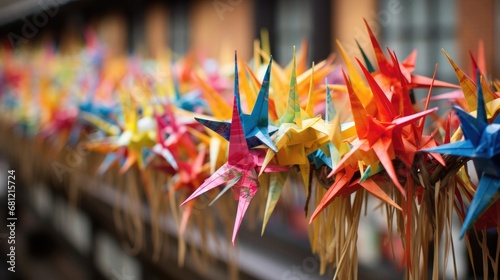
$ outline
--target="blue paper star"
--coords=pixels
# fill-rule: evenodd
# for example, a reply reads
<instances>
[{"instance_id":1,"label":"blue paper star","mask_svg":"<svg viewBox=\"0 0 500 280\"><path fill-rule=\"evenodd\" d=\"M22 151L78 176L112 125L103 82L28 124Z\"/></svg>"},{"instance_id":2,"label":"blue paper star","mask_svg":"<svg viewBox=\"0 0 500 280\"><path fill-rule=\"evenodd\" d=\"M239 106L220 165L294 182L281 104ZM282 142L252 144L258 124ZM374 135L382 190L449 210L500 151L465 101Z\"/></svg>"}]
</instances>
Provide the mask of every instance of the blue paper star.
<instances>
[{"instance_id":1,"label":"blue paper star","mask_svg":"<svg viewBox=\"0 0 500 280\"><path fill-rule=\"evenodd\" d=\"M236 97L236 101L242 122L245 136L247 143L250 148L258 146L263 144L271 149L275 152L277 152L275 145L269 136L278 130L275 126L269 124L268 115L269 84L272 61L272 56L271 60L267 68L261 88L251 114L250 115L241 113L241 102L239 96ZM198 118L194 118L199 122L228 140L229 138L231 127L231 122L225 121L218 121Z\"/></svg>"},{"instance_id":2,"label":"blue paper star","mask_svg":"<svg viewBox=\"0 0 500 280\"><path fill-rule=\"evenodd\" d=\"M497 201L500 196L500 115L490 124L488 124L484 99L480 81L480 75L477 75L478 79L478 92L477 117L473 116L456 106L454 106L460 121L465 140L439 146L425 151L452 155L469 157L472 159L480 180L475 194L472 200L461 230L460 236L462 239L466 232L473 224L491 205Z\"/></svg>"}]
</instances>

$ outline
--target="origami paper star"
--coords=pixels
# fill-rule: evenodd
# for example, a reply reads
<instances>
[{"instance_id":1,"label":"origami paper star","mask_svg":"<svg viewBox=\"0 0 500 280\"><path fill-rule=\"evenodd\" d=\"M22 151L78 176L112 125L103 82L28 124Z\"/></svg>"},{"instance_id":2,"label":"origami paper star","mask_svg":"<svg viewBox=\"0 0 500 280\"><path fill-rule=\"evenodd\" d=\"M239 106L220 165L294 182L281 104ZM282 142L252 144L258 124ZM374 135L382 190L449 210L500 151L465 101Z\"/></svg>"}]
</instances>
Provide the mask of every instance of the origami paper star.
<instances>
[{"instance_id":1,"label":"origami paper star","mask_svg":"<svg viewBox=\"0 0 500 280\"><path fill-rule=\"evenodd\" d=\"M173 111L173 107L168 103L165 104L163 116L155 112L156 125L157 131L157 143L153 146L152 151L160 155L175 169L179 169L176 160L180 159L180 150L189 158L193 159L197 157L196 153L197 149L195 144L187 128L186 124L178 123Z\"/></svg>"},{"instance_id":2,"label":"origami paper star","mask_svg":"<svg viewBox=\"0 0 500 280\"><path fill-rule=\"evenodd\" d=\"M90 97L80 104L77 118L77 122L81 124L90 124L109 135L118 135L120 132L120 128L116 122L111 117L114 113L112 108L99 104L99 102Z\"/></svg>"},{"instance_id":3,"label":"origami paper star","mask_svg":"<svg viewBox=\"0 0 500 280\"><path fill-rule=\"evenodd\" d=\"M357 137L350 142L352 146L350 151L344 154L332 171L331 176L335 175L335 182L327 191L311 216L311 222L337 195L348 195L362 187L378 198L396 208L401 209L369 176L385 170L393 182L404 196L405 192L398 179L392 161L397 158L403 159L410 154L414 154L421 143L419 142L420 138L416 137L420 128L414 122L437 110L437 108L414 114L409 104L408 92L401 74L395 73L400 81L400 89L404 91L397 94L403 97L400 102L393 105L366 67L357 61L362 70L370 87L371 103L362 104L359 96L365 97L361 94L366 94L366 89L359 83L357 87L361 92L354 91L352 83L343 72L350 101ZM362 173L359 181L354 178L358 170ZM396 108L403 108L402 112L407 114L398 115ZM394 65L399 65L394 55L392 56ZM408 130L402 129L411 124L412 129ZM369 107L374 115L367 112ZM406 158L410 166L412 160ZM403 152L396 155L396 151L405 151Z\"/></svg>"},{"instance_id":4,"label":"origami paper star","mask_svg":"<svg viewBox=\"0 0 500 280\"><path fill-rule=\"evenodd\" d=\"M207 177L208 166L205 164L206 150L206 144L200 144L202 146L196 149L197 153L195 158L184 160L177 160L175 170L173 165L166 165L154 166L157 168L173 176L176 175L176 180L175 181L168 191L169 196L173 196L179 189L184 189L191 193L197 189ZM192 201L187 202L184 211L183 211L179 228L179 234L183 235L187 226L194 204L193 199Z\"/></svg>"},{"instance_id":5,"label":"origami paper star","mask_svg":"<svg viewBox=\"0 0 500 280\"><path fill-rule=\"evenodd\" d=\"M202 94L208 105L213 116L219 119L231 119L231 107L228 105L219 92L218 92L198 73L194 71L194 75L201 89Z\"/></svg>"},{"instance_id":6,"label":"origami paper star","mask_svg":"<svg viewBox=\"0 0 500 280\"><path fill-rule=\"evenodd\" d=\"M347 168L336 173L334 182L328 189L328 190L324 195L311 216L309 223L311 223L335 198L341 195L346 197L362 188L366 189L370 193L382 201L394 207L399 210L402 208L388 196L376 182L371 178L361 181L355 176L356 174L355 170L351 168Z\"/></svg>"},{"instance_id":7,"label":"origami paper star","mask_svg":"<svg viewBox=\"0 0 500 280\"><path fill-rule=\"evenodd\" d=\"M82 101L77 103L78 112L76 116L75 122L70 134L69 144L71 145L75 144L84 128L89 127L96 128L108 135L117 135L120 133L120 129L113 117L114 114L112 106L103 103L95 97L95 91L98 81L95 73L79 79L79 85L84 93L85 95Z\"/></svg>"},{"instance_id":8,"label":"origami paper star","mask_svg":"<svg viewBox=\"0 0 500 280\"><path fill-rule=\"evenodd\" d=\"M137 104L129 99L131 97L125 97L121 105L123 113L123 128L118 135L105 138L101 141L86 144L87 148L95 151L107 153L105 158L98 170L99 173L103 173L115 162L121 163L121 158L125 157L124 162L121 164L120 173L124 173L133 165L137 163L140 170L145 168L146 149L151 149L155 144L157 138L155 124L151 110L144 107L142 109L142 117L139 119Z\"/></svg>"},{"instance_id":9,"label":"origami paper star","mask_svg":"<svg viewBox=\"0 0 500 280\"><path fill-rule=\"evenodd\" d=\"M444 87L457 88L456 85L436 80L432 81L430 78L411 73L414 71L417 58L417 54L416 49L400 64L391 63L384 54L380 45L368 24L366 20L364 20L367 28L374 52L378 67L378 71L373 72L375 80L380 84L382 89L387 93L391 92L391 87L395 84L399 83L398 72L400 71L407 81L409 89L413 88L428 87L432 84L436 87Z\"/></svg>"},{"instance_id":10,"label":"origami paper star","mask_svg":"<svg viewBox=\"0 0 500 280\"><path fill-rule=\"evenodd\" d=\"M221 136L210 129L206 128L205 133L199 131L199 130L189 127L187 127L188 131L195 137L205 144L209 146L209 154L210 172L213 173L219 168L227 161L227 157L228 145L227 140Z\"/></svg>"},{"instance_id":11,"label":"origami paper star","mask_svg":"<svg viewBox=\"0 0 500 280\"><path fill-rule=\"evenodd\" d=\"M500 115L489 125L487 115L487 109L483 95L483 87L477 86L477 118L471 115L459 107L455 106L454 108L461 122L461 126L465 140L455 142L439 146L425 151L460 156L471 157L479 177L479 183L463 224L460 235L462 239L466 232L483 213L493 204L497 201L500 196ZM480 76L478 75L478 84L480 84Z\"/></svg>"},{"instance_id":12,"label":"origami paper star","mask_svg":"<svg viewBox=\"0 0 500 280\"><path fill-rule=\"evenodd\" d=\"M325 122L328 129L329 129L328 133L330 141L307 157L314 163L316 169L317 169L324 165L328 166L331 170L339 162L342 155L349 151L348 143L343 142L342 136L342 132L351 129L352 133L346 132L345 135L349 134L353 137L355 132L351 123L347 123L342 126L340 123L340 117L336 114L330 89L326 80L326 103Z\"/></svg>"},{"instance_id":13,"label":"origami paper star","mask_svg":"<svg viewBox=\"0 0 500 280\"><path fill-rule=\"evenodd\" d=\"M259 156L252 153L249 149L246 141L239 110L237 102L239 98L239 91L238 72L236 54L235 55L235 75L234 96L231 127L229 143L229 152L228 161L205 181L198 189L181 204L182 206L195 198L208 191L220 186L225 185L224 189L216 199L229 189L231 189L236 200L238 200L238 208L235 222L233 230L232 242L234 242L241 223L251 201L255 195L259 187L258 172L262 170L259 163ZM282 167L269 165L263 172L277 172L287 170Z\"/></svg>"},{"instance_id":14,"label":"origami paper star","mask_svg":"<svg viewBox=\"0 0 500 280\"><path fill-rule=\"evenodd\" d=\"M203 99L202 99L198 90L194 90L188 93L182 94L179 85L179 81L174 71L172 74L173 84L175 96L173 103L179 108L193 112L197 112L199 108L203 108L207 107L207 106Z\"/></svg>"},{"instance_id":15,"label":"origami paper star","mask_svg":"<svg viewBox=\"0 0 500 280\"><path fill-rule=\"evenodd\" d=\"M280 125L277 133L273 136L278 152L276 153L269 149L266 154L264 165L265 167L275 157L279 165L283 166L294 165L298 165L300 170L306 192L308 195L308 191L310 172L310 165L307 156L328 142L328 133L323 120L319 117L310 118L312 117L302 118L307 115L300 106L297 89L297 83L295 67L293 67L290 82L288 100L286 110L279 120ZM295 65L295 53L294 55L293 65Z\"/></svg>"},{"instance_id":16,"label":"origami paper star","mask_svg":"<svg viewBox=\"0 0 500 280\"><path fill-rule=\"evenodd\" d=\"M384 167L389 176L404 196L406 192L399 182L392 161L396 156L394 152L396 148L403 146L401 132L402 128L427 115L437 110L437 108L432 109L410 115L399 117L391 103L377 83L364 66L359 64L365 73L366 78L371 87L379 118L376 119L368 114L365 108L351 86L347 76L344 76L346 80L352 112L356 127L358 138L353 141L351 150L342 158L337 166L332 172L332 175L347 165L353 167L358 167L358 160L362 160L367 166L375 164L377 166L379 161Z\"/></svg>"},{"instance_id":17,"label":"origami paper star","mask_svg":"<svg viewBox=\"0 0 500 280\"><path fill-rule=\"evenodd\" d=\"M335 181L322 198L312 215L310 221L317 217L321 211L339 195L348 195L363 187L373 195L396 208L401 209L380 187L370 176L385 170L404 196L405 192L398 179L392 161L398 158L408 166L412 165L414 154L422 147L432 146L432 137L422 137L423 117L437 110L437 108L427 110L428 102L426 104L425 111L414 114L408 95L407 83L401 72L394 72L396 76L393 80L398 79L400 92L394 93L391 97L401 96L397 103L390 101L368 69L357 60L370 87L368 93L355 72L358 92L355 91L352 81L343 73L349 97L357 135L355 139L350 141L352 146L350 151L344 154L334 167L330 176L335 175ZM371 103L362 104L360 97L364 99L364 94L369 94L372 98ZM393 65L399 65L395 56L391 54ZM368 107L372 111L374 115L368 113ZM414 123L421 118L420 124ZM359 169L361 177L356 175ZM354 71L351 64L351 71ZM410 129L403 129L410 126ZM401 108L399 112L396 108Z\"/></svg>"},{"instance_id":18,"label":"origami paper star","mask_svg":"<svg viewBox=\"0 0 500 280\"><path fill-rule=\"evenodd\" d=\"M449 56L446 52L443 52L452 66L455 72L461 88L467 105L467 109L470 111L476 111L478 105L476 101L478 98L476 94L478 86L481 85L483 93L483 98L487 103L492 101L497 97L495 93L493 93L489 87L487 82L483 75L479 75L484 78L477 79L477 84L463 72ZM475 62L472 63L475 64Z\"/></svg>"},{"instance_id":19,"label":"origami paper star","mask_svg":"<svg viewBox=\"0 0 500 280\"><path fill-rule=\"evenodd\" d=\"M269 148L276 152L277 150L269 135L273 133L278 129L274 126L269 124L268 116L269 84L272 62L272 58L271 58L264 77L261 89L260 90L256 102L250 115L242 113L241 102L239 95L236 100L247 142L249 147L252 148L264 144ZM195 117L196 120L207 127L216 132L226 139L229 140L231 126L231 122L210 120Z\"/></svg>"},{"instance_id":20,"label":"origami paper star","mask_svg":"<svg viewBox=\"0 0 500 280\"><path fill-rule=\"evenodd\" d=\"M181 87L180 76L179 62L175 63L173 60L169 66L159 63L154 65L150 71L151 80L150 82L151 86L159 97L167 99L170 103L176 107L187 111L200 113L209 109L205 101L201 96L202 92L199 88L195 88L191 83L188 84L184 83ZM171 56L170 52L167 52L169 58ZM190 68L185 70L192 71ZM167 101L162 99L163 103Z\"/></svg>"},{"instance_id":21,"label":"origami paper star","mask_svg":"<svg viewBox=\"0 0 500 280\"><path fill-rule=\"evenodd\" d=\"M39 131L38 136L42 139L50 138L59 144L59 146L65 145L71 130L75 122L75 119L78 112L74 106L71 106L68 101L68 95L62 85L54 85L50 83L49 78L44 76L39 83L39 100L38 100L40 108ZM67 107L61 107L60 103L68 105ZM62 91L60 95L56 94L59 90Z\"/></svg>"},{"instance_id":22,"label":"origami paper star","mask_svg":"<svg viewBox=\"0 0 500 280\"><path fill-rule=\"evenodd\" d=\"M475 96L476 88L474 81L478 80L474 69L478 69L481 74L486 77L486 63L484 53L484 46L481 40L478 45L478 54L477 52L478 62L474 57L471 52L469 52L473 71L470 78L460 69L444 50L443 51L454 70L460 85L461 89L431 97L431 100L448 100L458 105L462 108L469 108L469 104L471 106L470 110L475 110L477 97ZM483 92L486 103L487 102L491 101L491 95L487 92ZM485 90L489 89L486 84L484 84Z\"/></svg>"},{"instance_id":23,"label":"origami paper star","mask_svg":"<svg viewBox=\"0 0 500 280\"><path fill-rule=\"evenodd\" d=\"M49 122L44 125L39 133L39 137L44 138L55 135L65 133L69 133L72 129L75 122L76 114L77 116L76 110L70 110L58 109L52 113L52 118Z\"/></svg>"},{"instance_id":24,"label":"origami paper star","mask_svg":"<svg viewBox=\"0 0 500 280\"><path fill-rule=\"evenodd\" d=\"M413 114L412 103L400 102L405 99L409 99L407 90L401 90L401 74L403 77L408 91L414 88L430 87L431 83L435 87L442 87L457 88L457 85L452 84L440 81L419 75L413 74L417 57L416 51L413 51L401 64L397 60L395 54L388 49L389 55L389 59L384 53L371 29L365 19L365 24L369 34L370 39L375 56L378 69L375 69L366 56L365 52L360 48L364 58L366 72L370 74L385 94L392 104L396 113L403 115ZM360 99L367 112L374 117L378 118L372 94L350 58L341 44L337 41L338 47L346 65L352 87Z\"/></svg>"},{"instance_id":25,"label":"origami paper star","mask_svg":"<svg viewBox=\"0 0 500 280\"><path fill-rule=\"evenodd\" d=\"M307 44L304 43L299 50L299 54L295 56L286 68L282 68L276 63L273 64L271 69L273 78L271 85L272 90L270 94L269 109L269 115L272 121L279 123L279 117L284 115L288 104L288 90L293 73L296 78L296 89L299 101L302 107L306 107L305 103L309 100L308 95L308 90L319 88L318 85L322 84L326 76L330 74L334 68L333 63L334 55L325 60L315 64L314 77L312 77L313 69L306 70L307 60ZM265 61L270 61L270 55L262 50L257 50ZM320 102L322 106L322 100L318 99L314 102ZM314 95L321 93L321 91L315 91ZM314 103L315 107L319 103Z\"/></svg>"}]
</instances>

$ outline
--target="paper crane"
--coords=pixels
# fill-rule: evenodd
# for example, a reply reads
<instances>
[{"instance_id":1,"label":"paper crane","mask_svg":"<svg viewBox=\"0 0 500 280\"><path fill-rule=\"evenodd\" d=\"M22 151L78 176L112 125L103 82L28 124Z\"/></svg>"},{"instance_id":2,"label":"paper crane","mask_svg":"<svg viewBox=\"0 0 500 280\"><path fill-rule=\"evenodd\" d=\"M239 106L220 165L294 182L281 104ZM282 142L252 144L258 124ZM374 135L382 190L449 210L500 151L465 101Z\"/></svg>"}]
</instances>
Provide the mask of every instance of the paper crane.
<instances>
[{"instance_id":1,"label":"paper crane","mask_svg":"<svg viewBox=\"0 0 500 280\"><path fill-rule=\"evenodd\" d=\"M238 207L233 231L232 240L233 244L242 221L245 214L251 201L255 195L259 187L258 174L260 168L259 164L260 160L249 149L246 141L239 110L237 102L239 98L239 89L237 59L235 54L235 71L234 96L231 127L229 141L229 152L228 161L213 174L192 194L180 205L183 205L195 198L208 191L220 186L225 185L224 189L216 199L226 191L231 189L236 200L238 200ZM271 165L265 169L264 172L276 172L288 170L286 168Z\"/></svg>"},{"instance_id":2,"label":"paper crane","mask_svg":"<svg viewBox=\"0 0 500 280\"><path fill-rule=\"evenodd\" d=\"M497 201L500 196L500 115L489 125L487 115L487 107L483 95L483 88L480 84L480 75L478 75L477 100L477 118L471 115L459 107L453 106L461 122L461 126L465 140L455 142L439 146L425 151L430 152L469 157L472 158L475 167L479 178L479 183L477 189L465 218L460 234L461 239L480 216L493 204Z\"/></svg>"},{"instance_id":3,"label":"paper crane","mask_svg":"<svg viewBox=\"0 0 500 280\"><path fill-rule=\"evenodd\" d=\"M270 134L274 133L277 129L274 125L269 125L268 115L269 85L272 62L272 56L265 74L262 85L257 98L256 102L250 115L242 113L240 96L237 97L236 101L238 109L249 148L252 148L263 144L277 153L277 150L273 142L270 137ZM231 126L231 122L210 120L194 117L197 121L224 137L225 139L229 140Z\"/></svg>"}]
</instances>

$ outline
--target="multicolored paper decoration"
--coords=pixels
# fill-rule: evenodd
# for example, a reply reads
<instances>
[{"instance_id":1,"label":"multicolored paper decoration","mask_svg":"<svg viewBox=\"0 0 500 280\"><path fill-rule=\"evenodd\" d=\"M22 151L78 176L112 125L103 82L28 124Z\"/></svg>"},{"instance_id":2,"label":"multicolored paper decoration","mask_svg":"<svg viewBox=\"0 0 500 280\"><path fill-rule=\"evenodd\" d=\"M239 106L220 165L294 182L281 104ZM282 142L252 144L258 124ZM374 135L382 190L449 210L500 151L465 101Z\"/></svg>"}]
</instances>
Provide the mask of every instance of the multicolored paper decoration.
<instances>
[{"instance_id":1,"label":"multicolored paper decoration","mask_svg":"<svg viewBox=\"0 0 500 280\"><path fill-rule=\"evenodd\" d=\"M439 264L447 261L435 250L432 256L428 244L445 245L447 256L451 243L451 225L453 211L463 220L461 237L473 238L469 230L499 229L500 163L500 82L486 81L484 55L477 63L471 54L472 66L479 70L469 78L445 53L458 79L460 86L415 74L416 50L401 62L389 48L386 56L367 24L373 52L360 48L361 59L349 57L339 41L338 48L343 61L336 64L329 58L307 69L307 45L303 45L286 68L273 61L271 54L256 44L253 61L248 63L235 57L234 73L228 74L192 54L175 61L150 61L144 59L108 57L93 35L87 33L87 45L79 56L67 57L48 47L38 50L13 52L7 48L0 51L0 119L2 134L10 135L40 149L41 158L31 158L31 174L37 174L35 168L48 168L45 160L54 159L66 145L70 147L83 143L87 150L104 155L86 170L82 167L72 173L93 171L95 176L119 174L111 183L121 186L118 190L133 192L138 202L143 194L151 209L155 247L160 241L158 216L167 203L176 223L180 243L179 256L181 265L186 249L184 236L190 234L189 227L201 229L205 237L214 228L215 212L199 213L201 196L210 196L215 209L221 209L223 223L232 231L231 241L234 245L244 217L262 220L262 235L282 193L296 187L307 199L304 208L312 248L321 258L321 273L331 264L336 267L335 277L342 279L357 278L357 233L359 221L368 194L379 199L391 233L393 228L401 240L405 251L403 260L408 280L428 277L428 263L433 262L432 278L439 279ZM427 115L437 119L437 107L429 108L431 101L448 97L455 104L454 111L432 124L425 123ZM423 105L411 102L413 88L428 88L428 95ZM471 181L466 163L471 158L479 178L478 187ZM484 262L498 263L498 252L490 252L483 248ZM432 87L453 88L453 92L440 96L432 96ZM119 177L126 175L137 183L134 189ZM88 133L97 133L100 137L89 142L83 138ZM234 214L226 210L237 204ZM228 189L235 199L226 199ZM261 217L252 208L261 208ZM460 128L453 124L459 116Z\"/></svg>"},{"instance_id":2,"label":"multicolored paper decoration","mask_svg":"<svg viewBox=\"0 0 500 280\"><path fill-rule=\"evenodd\" d=\"M461 108L456 106L454 108L460 120L460 125L465 138L464 140L446 144L441 146L425 150L429 152L438 152L444 154L467 157L472 159L477 173L479 177L479 184L467 213L460 235L463 237L466 232L481 215L492 205L497 201L500 196L500 115L495 118L491 124L488 121L487 114L492 117L490 106L486 106L483 94L481 81L484 80L483 75L477 74L477 106L476 117L468 113Z\"/></svg>"}]
</instances>

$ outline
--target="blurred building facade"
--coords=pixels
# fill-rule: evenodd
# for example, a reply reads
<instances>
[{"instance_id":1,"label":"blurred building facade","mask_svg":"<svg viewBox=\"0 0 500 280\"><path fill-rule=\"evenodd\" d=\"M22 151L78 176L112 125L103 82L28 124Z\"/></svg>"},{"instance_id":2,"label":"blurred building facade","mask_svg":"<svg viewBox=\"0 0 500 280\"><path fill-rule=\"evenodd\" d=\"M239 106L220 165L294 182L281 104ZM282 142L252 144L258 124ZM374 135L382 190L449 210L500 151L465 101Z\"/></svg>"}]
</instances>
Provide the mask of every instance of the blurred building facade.
<instances>
[{"instance_id":1,"label":"blurred building facade","mask_svg":"<svg viewBox=\"0 0 500 280\"><path fill-rule=\"evenodd\" d=\"M310 43L310 59L317 61L323 59L336 50L335 40L340 40L350 52L357 52L355 39L363 46L369 42L363 20L367 21L384 45L396 50L399 56L404 57L414 49L418 49L420 56L416 66L428 75L432 73L435 63L447 64L440 49L444 49L462 65L468 65L468 52L477 53L479 39L483 41L489 73L499 75L500 58L492 52L500 46L500 16L500 0L473 1L467 0L412 1L408 0L364 0L342 1L338 0L292 1L237 0L137 1L133 0L115 1L21 0L21 1L0 1L0 30L6 43L12 43L7 39L9 32L18 35L30 42L40 40L47 32L53 38L60 39L60 48L69 48L64 38L79 37L87 24L100 30L102 40L118 52L144 51L153 57L158 55L159 50L167 47L182 55L189 51L194 50L223 61L230 60L232 50L237 49L243 59L251 59L254 39L261 38L262 29L268 31L270 48L278 62L284 64L290 60L293 45L300 46L303 39ZM449 68L441 67L438 74L451 79ZM37 31L22 35L31 29L25 27L26 22L32 23Z\"/></svg>"}]
</instances>

